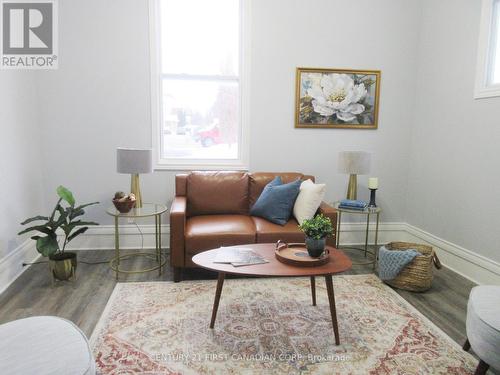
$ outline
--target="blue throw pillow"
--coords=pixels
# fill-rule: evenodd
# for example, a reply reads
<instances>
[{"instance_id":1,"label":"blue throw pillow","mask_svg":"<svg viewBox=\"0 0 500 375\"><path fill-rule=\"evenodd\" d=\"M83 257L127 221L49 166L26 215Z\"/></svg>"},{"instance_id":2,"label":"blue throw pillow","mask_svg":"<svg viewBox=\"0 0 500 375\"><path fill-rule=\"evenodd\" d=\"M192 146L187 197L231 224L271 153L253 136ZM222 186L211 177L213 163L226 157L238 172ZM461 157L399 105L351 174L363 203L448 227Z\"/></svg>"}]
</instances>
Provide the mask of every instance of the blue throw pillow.
<instances>
[{"instance_id":1,"label":"blue throw pillow","mask_svg":"<svg viewBox=\"0 0 500 375\"><path fill-rule=\"evenodd\" d=\"M299 179L291 183L285 184L282 183L281 177L277 176L271 182L266 185L258 199L251 209L250 212L251 215L261 217L273 223L281 225L285 225L291 217L295 201L299 193L302 181Z\"/></svg>"}]
</instances>

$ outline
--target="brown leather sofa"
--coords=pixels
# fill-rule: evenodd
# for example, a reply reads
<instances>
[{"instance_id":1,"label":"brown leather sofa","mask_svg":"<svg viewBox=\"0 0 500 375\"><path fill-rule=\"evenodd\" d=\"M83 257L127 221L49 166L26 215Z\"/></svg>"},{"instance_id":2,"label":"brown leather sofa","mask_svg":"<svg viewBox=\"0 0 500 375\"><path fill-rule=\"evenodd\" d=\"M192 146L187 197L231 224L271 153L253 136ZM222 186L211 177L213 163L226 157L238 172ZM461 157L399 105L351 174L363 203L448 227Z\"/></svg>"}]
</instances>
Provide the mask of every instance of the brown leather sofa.
<instances>
[{"instance_id":1,"label":"brown leather sofa","mask_svg":"<svg viewBox=\"0 0 500 375\"><path fill-rule=\"evenodd\" d=\"M304 234L299 230L297 221L292 217L285 226L274 224L262 218L250 216L249 211L260 195L264 187L276 176L281 176L283 183L289 183L299 178L303 180L310 179L314 181L314 177L297 173L258 173L236 172L192 172L188 174L180 174L176 176L175 185L175 195L170 212L170 258L171 264L174 268L174 278L176 282L182 280L182 268L197 267L192 261L193 256L203 251L220 247L253 243L268 243L280 240L284 242L304 242ZM337 213L335 209L323 202L318 211L331 218L336 229ZM327 243L333 246L335 242L335 236L328 238Z\"/></svg>"}]
</instances>

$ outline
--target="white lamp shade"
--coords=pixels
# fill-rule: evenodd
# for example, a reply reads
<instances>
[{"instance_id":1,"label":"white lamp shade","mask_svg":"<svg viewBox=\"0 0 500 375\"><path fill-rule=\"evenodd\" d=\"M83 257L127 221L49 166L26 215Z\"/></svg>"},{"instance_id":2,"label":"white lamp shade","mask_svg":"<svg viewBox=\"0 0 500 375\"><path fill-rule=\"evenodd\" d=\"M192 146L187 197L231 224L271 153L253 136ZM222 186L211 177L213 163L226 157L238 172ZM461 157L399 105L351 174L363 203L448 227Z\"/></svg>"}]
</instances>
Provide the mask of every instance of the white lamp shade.
<instances>
[{"instance_id":1,"label":"white lamp shade","mask_svg":"<svg viewBox=\"0 0 500 375\"><path fill-rule=\"evenodd\" d=\"M369 173L370 169L371 159L371 154L367 152L359 151L344 151L339 153L338 168L339 173L348 174L352 174L361 175Z\"/></svg>"},{"instance_id":2,"label":"white lamp shade","mask_svg":"<svg viewBox=\"0 0 500 375\"><path fill-rule=\"evenodd\" d=\"M153 173L152 158L152 149L137 149L121 148L117 148L117 173L134 174Z\"/></svg>"}]
</instances>

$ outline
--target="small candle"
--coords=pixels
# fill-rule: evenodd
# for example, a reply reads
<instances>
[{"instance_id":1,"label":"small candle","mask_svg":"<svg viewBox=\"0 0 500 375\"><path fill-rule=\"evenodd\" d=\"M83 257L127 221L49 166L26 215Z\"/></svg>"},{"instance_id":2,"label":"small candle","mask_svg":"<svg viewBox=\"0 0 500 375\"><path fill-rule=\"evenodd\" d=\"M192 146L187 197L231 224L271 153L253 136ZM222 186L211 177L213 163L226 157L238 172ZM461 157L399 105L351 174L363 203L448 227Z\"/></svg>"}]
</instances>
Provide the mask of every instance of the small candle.
<instances>
[{"instance_id":1,"label":"small candle","mask_svg":"<svg viewBox=\"0 0 500 375\"><path fill-rule=\"evenodd\" d=\"M376 177L372 177L368 179L368 188L371 189L378 189L378 178Z\"/></svg>"}]
</instances>

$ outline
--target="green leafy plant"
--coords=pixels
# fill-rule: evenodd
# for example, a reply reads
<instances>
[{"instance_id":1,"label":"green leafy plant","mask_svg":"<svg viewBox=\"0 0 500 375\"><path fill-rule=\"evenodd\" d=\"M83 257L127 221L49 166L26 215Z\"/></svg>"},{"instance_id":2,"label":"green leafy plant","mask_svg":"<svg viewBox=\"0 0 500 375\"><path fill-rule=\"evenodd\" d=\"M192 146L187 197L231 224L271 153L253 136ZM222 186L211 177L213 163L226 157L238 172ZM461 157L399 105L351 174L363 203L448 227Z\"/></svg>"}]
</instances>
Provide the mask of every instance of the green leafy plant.
<instances>
[{"instance_id":1,"label":"green leafy plant","mask_svg":"<svg viewBox=\"0 0 500 375\"><path fill-rule=\"evenodd\" d=\"M307 237L313 238L318 240L323 238L333 233L333 226L331 220L327 217L322 214L319 214L312 218L304 220L300 226L299 224L299 228L304 232Z\"/></svg>"},{"instance_id":2,"label":"green leafy plant","mask_svg":"<svg viewBox=\"0 0 500 375\"><path fill-rule=\"evenodd\" d=\"M85 214L84 208L100 202L94 202L77 206L75 206L75 199L71 191L61 185L56 190L59 198L50 216L43 216L39 215L28 219L22 222L21 225L26 225L33 222L40 221L45 221L44 223L32 226L25 229L17 234L20 235L33 231L39 232L44 235L35 235L31 237L36 243L37 251L45 257L49 257L58 253L64 253L67 244L79 235L87 231L89 226L100 225L96 222L84 221L78 218ZM61 248L57 237L57 229L62 230L64 237Z\"/></svg>"}]
</instances>

